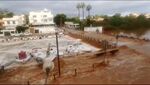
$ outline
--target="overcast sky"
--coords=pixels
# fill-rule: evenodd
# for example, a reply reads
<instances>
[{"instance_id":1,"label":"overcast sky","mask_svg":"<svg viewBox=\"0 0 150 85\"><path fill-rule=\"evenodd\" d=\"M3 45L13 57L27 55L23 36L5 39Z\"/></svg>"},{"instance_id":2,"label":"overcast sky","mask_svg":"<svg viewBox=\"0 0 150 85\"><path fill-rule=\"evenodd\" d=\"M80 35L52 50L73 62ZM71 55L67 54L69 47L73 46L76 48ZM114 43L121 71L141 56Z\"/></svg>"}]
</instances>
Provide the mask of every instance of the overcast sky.
<instances>
[{"instance_id":1,"label":"overcast sky","mask_svg":"<svg viewBox=\"0 0 150 85\"><path fill-rule=\"evenodd\" d=\"M80 2L85 2L85 4L91 4L92 6L91 14L93 15L98 14L98 15L101 14L101 15L103 14L112 15L116 13L120 13L125 15L126 14L133 12L140 13L150 13L150 1L110 1L94 1L90 0L92 1L87 0L89 1L69 0L62 1L60 0L56 0L58 1L52 0L47 1L49 0L42 1L38 0L20 0L21 1L17 0L1 0L0 3L0 8L3 9L7 9L11 11L17 13L15 14L28 13L30 11L34 11L41 10L45 8L46 8L52 11L53 14L62 13L64 13L70 16L77 16L77 13L76 4Z\"/></svg>"}]
</instances>

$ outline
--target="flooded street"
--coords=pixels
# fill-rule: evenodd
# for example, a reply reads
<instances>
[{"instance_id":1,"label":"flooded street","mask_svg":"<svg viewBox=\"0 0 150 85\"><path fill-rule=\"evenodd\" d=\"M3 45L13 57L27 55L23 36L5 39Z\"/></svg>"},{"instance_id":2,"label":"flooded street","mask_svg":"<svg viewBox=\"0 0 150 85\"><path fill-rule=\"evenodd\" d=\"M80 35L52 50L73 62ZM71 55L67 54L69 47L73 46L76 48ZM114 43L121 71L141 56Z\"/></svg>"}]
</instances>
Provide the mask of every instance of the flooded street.
<instances>
[{"instance_id":1,"label":"flooded street","mask_svg":"<svg viewBox=\"0 0 150 85\"><path fill-rule=\"evenodd\" d=\"M38 48L39 48L43 50L45 54L49 44L50 43L53 49L55 49L56 52L56 40L55 35L53 36L51 36L48 38L34 40L20 41L11 41L14 43L8 42L4 43L0 43L0 64L2 65L6 65L10 63L10 64L14 62L18 56L18 53L21 51L27 51L25 52L29 53L33 50L31 49ZM60 55L66 54L65 53L65 52L67 48L69 45L73 45L77 40L68 36L61 36L59 39L59 45ZM77 48L75 50L79 52L79 51L81 52L87 50L94 51L98 50L98 49L87 44L81 42L81 44L78 48L78 46L73 48Z\"/></svg>"},{"instance_id":2,"label":"flooded street","mask_svg":"<svg viewBox=\"0 0 150 85\"><path fill-rule=\"evenodd\" d=\"M63 75L59 78L57 77L56 76L57 80L53 81L53 76L50 76L49 79L48 83L55 84L125 84L123 83L131 84L135 84L140 83L145 84L149 83L149 77L150 65L149 60L150 58L145 55L142 54L142 51L148 53L148 51L144 51L144 50L148 50L147 46L149 46L148 42L140 41L142 42L136 42L139 40L133 40L124 38L120 38L119 41L120 46L119 48L119 52L114 55L109 54L108 52L107 57L109 62L108 66L105 66L101 65L105 57L104 55L97 56L93 53L101 48L98 49L86 43L82 42L81 43L80 47L81 47L78 52L81 52L85 50L91 50L91 52L88 52L69 57L61 57L61 75ZM9 83L15 83L15 82L19 83L26 84L29 79L31 84L36 84L38 83L43 84L44 82L44 74L42 68L38 66L36 61L32 59L26 63L15 63L11 64L16 58L17 55L20 50L24 50L28 52L29 52L34 48L42 48L44 52L45 50L46 52L49 42L55 49L55 38L56 37L52 36L51 37L42 39L23 41L19 41L11 43L1 43L0 47L4 47L0 49L1 55L1 64L8 64L7 68L9 68L0 78L0 82L4 83L8 82ZM64 53L67 47L67 46L71 45L77 41L80 40L71 37L67 35L59 37L59 41L60 55ZM105 38L110 37L107 39L110 39L115 42L114 38L115 37L102 35L104 39ZM74 69L78 70L77 71L77 76L74 76ZM100 34L96 35L96 34L92 37L96 37ZM56 60L55 61L55 65L57 65ZM94 68L93 69L93 64L95 64ZM57 69L57 67L54 68ZM21 78L22 80L19 79Z\"/></svg>"},{"instance_id":3,"label":"flooded street","mask_svg":"<svg viewBox=\"0 0 150 85\"><path fill-rule=\"evenodd\" d=\"M150 1L123 1L115 0L117 1L85 0L65 0L63 1L57 0L0 0L0 85L10 84L19 85L38 85L61 84L128 84L150 84Z\"/></svg>"}]
</instances>

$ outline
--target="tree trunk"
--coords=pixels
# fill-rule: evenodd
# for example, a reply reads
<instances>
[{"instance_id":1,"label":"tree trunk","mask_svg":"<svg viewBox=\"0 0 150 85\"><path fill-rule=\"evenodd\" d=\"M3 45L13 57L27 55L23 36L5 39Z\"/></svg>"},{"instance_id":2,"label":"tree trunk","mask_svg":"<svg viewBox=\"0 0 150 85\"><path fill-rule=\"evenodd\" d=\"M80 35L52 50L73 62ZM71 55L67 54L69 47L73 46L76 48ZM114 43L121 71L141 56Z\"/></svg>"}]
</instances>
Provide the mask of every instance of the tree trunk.
<instances>
[{"instance_id":1,"label":"tree trunk","mask_svg":"<svg viewBox=\"0 0 150 85\"><path fill-rule=\"evenodd\" d=\"M88 12L88 16L90 17L90 9Z\"/></svg>"},{"instance_id":2,"label":"tree trunk","mask_svg":"<svg viewBox=\"0 0 150 85\"><path fill-rule=\"evenodd\" d=\"M80 10L78 8L78 16L80 19Z\"/></svg>"},{"instance_id":3,"label":"tree trunk","mask_svg":"<svg viewBox=\"0 0 150 85\"><path fill-rule=\"evenodd\" d=\"M80 18L80 8L79 10L79 20Z\"/></svg>"},{"instance_id":4,"label":"tree trunk","mask_svg":"<svg viewBox=\"0 0 150 85\"><path fill-rule=\"evenodd\" d=\"M83 16L83 21L84 19L84 8L82 8Z\"/></svg>"}]
</instances>

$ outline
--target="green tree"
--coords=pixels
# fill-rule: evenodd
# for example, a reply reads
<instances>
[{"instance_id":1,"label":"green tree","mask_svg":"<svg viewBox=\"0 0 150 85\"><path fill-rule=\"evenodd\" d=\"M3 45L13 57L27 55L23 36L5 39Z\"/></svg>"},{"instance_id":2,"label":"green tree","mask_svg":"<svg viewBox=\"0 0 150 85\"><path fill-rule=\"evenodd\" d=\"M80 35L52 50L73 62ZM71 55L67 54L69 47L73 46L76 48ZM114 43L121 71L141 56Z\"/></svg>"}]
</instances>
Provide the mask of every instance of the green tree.
<instances>
[{"instance_id":1,"label":"green tree","mask_svg":"<svg viewBox=\"0 0 150 85\"><path fill-rule=\"evenodd\" d=\"M9 12L5 14L7 15L4 17L13 17L14 13L13 12Z\"/></svg>"},{"instance_id":2,"label":"green tree","mask_svg":"<svg viewBox=\"0 0 150 85\"><path fill-rule=\"evenodd\" d=\"M122 23L122 19L120 15L121 14L116 14L111 18L110 23L110 25L117 27L121 26L123 22Z\"/></svg>"},{"instance_id":3,"label":"green tree","mask_svg":"<svg viewBox=\"0 0 150 85\"><path fill-rule=\"evenodd\" d=\"M80 27L78 29L83 31L84 29L85 23L86 22L82 21L79 23Z\"/></svg>"},{"instance_id":4,"label":"green tree","mask_svg":"<svg viewBox=\"0 0 150 85\"><path fill-rule=\"evenodd\" d=\"M78 18L80 18L80 14L81 4L79 2L76 7L78 10Z\"/></svg>"},{"instance_id":5,"label":"green tree","mask_svg":"<svg viewBox=\"0 0 150 85\"><path fill-rule=\"evenodd\" d=\"M84 16L85 4L83 1L82 3L80 3L82 10L82 17L84 20Z\"/></svg>"},{"instance_id":6,"label":"green tree","mask_svg":"<svg viewBox=\"0 0 150 85\"><path fill-rule=\"evenodd\" d=\"M115 15L111 17L107 17L107 18L105 17L104 21L101 23L103 23L102 25L106 30L119 31L125 32L128 33L134 33L140 36L141 35L143 34L150 29L150 19L145 17L144 15L141 15L137 17L131 16L129 16L121 17L120 14L115 14Z\"/></svg>"},{"instance_id":7,"label":"green tree","mask_svg":"<svg viewBox=\"0 0 150 85\"><path fill-rule=\"evenodd\" d=\"M17 25L16 30L18 33L22 33L25 32L26 29L28 29L28 27L22 26L18 26Z\"/></svg>"},{"instance_id":8,"label":"green tree","mask_svg":"<svg viewBox=\"0 0 150 85\"><path fill-rule=\"evenodd\" d=\"M76 23L80 23L80 19L77 17L70 17L72 18L68 17L67 16L66 21Z\"/></svg>"},{"instance_id":9,"label":"green tree","mask_svg":"<svg viewBox=\"0 0 150 85\"><path fill-rule=\"evenodd\" d=\"M63 26L66 20L66 15L64 14L58 14L54 17L54 21L57 26Z\"/></svg>"},{"instance_id":10,"label":"green tree","mask_svg":"<svg viewBox=\"0 0 150 85\"><path fill-rule=\"evenodd\" d=\"M9 11L5 9L0 9L0 19L1 19L5 17L11 17L15 14L14 13Z\"/></svg>"},{"instance_id":11,"label":"green tree","mask_svg":"<svg viewBox=\"0 0 150 85\"><path fill-rule=\"evenodd\" d=\"M87 4L86 11L88 11L88 17L90 17L90 11L92 8L93 7L89 4L88 6Z\"/></svg>"}]
</instances>

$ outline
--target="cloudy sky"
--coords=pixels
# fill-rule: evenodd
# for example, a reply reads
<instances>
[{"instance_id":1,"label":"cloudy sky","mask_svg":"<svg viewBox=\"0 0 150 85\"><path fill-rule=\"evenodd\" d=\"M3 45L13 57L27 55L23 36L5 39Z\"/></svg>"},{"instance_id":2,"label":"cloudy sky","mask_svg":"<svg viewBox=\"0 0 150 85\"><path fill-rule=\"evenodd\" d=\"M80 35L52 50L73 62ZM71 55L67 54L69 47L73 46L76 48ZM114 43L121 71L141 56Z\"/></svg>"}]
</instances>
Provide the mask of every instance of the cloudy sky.
<instances>
[{"instance_id":1,"label":"cloudy sky","mask_svg":"<svg viewBox=\"0 0 150 85\"><path fill-rule=\"evenodd\" d=\"M92 6L91 14L93 15L98 14L103 14L112 15L116 13L120 13L124 15L125 15L132 12L141 13L150 13L150 1L134 1L136 0L128 1L130 0L124 1L113 1L109 0L107 1L99 0L101 1L94 0L96 1L90 0L86 1L82 0L83 1L77 0L63 0L65 1L57 0L43 0L45 1L39 0L15 0L0 0L0 8L3 9L7 9L11 11L17 13L15 14L28 13L30 11L34 11L41 10L45 8L46 8L52 11L53 14L62 13L64 13L70 16L76 16L77 14L76 4L80 2L85 2L85 4L91 4Z\"/></svg>"}]
</instances>

